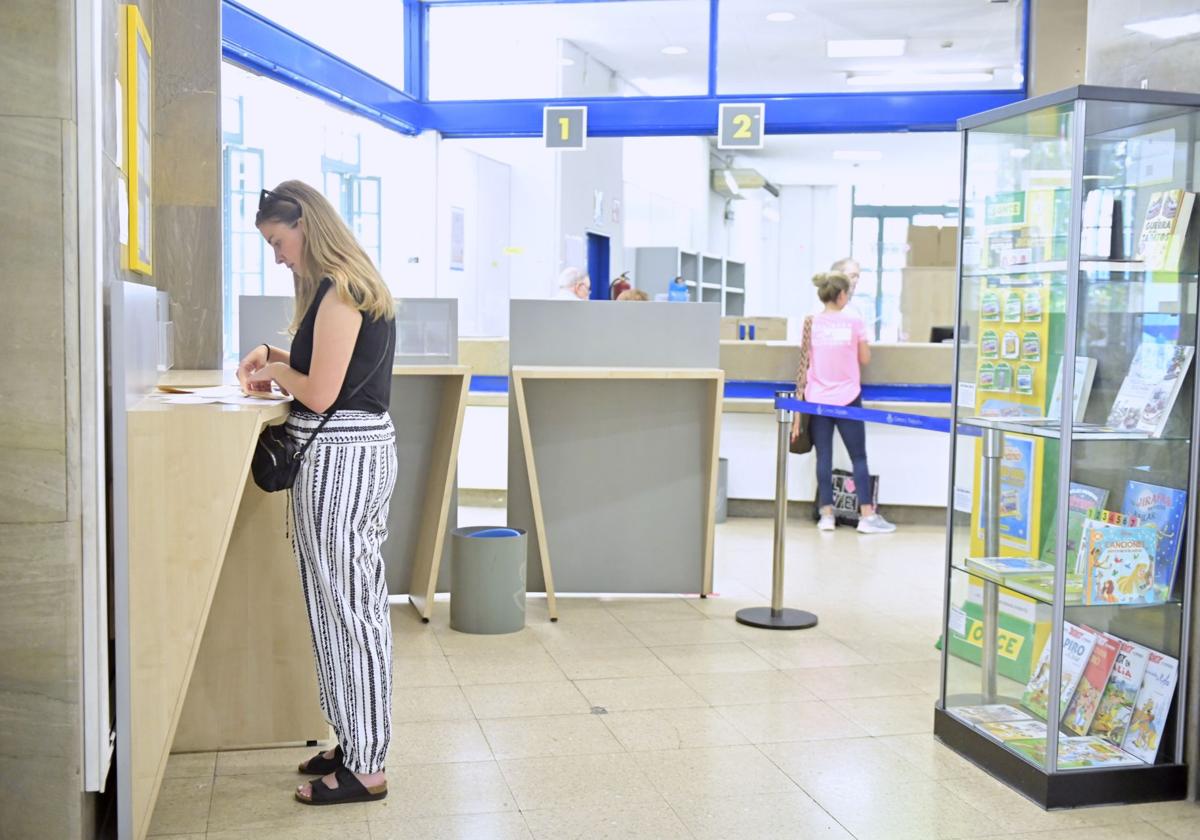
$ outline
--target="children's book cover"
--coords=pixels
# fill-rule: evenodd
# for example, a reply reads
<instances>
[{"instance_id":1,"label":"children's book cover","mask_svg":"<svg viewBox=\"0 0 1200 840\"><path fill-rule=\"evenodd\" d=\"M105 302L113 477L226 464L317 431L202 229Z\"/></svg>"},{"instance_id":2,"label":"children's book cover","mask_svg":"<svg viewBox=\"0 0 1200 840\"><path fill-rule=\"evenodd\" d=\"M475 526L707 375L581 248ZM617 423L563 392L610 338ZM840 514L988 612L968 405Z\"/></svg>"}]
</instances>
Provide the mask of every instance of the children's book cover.
<instances>
[{"instance_id":1,"label":"children's book cover","mask_svg":"<svg viewBox=\"0 0 1200 840\"><path fill-rule=\"evenodd\" d=\"M1140 759L1131 755L1101 738L1093 736L1075 736L1071 737L1060 737L1057 767L1061 769L1074 769L1092 767L1134 765L1141 763Z\"/></svg>"},{"instance_id":2,"label":"children's book cover","mask_svg":"<svg viewBox=\"0 0 1200 840\"><path fill-rule=\"evenodd\" d=\"M1072 562L1077 555L1082 532L1089 512L1102 510L1108 499L1109 490L1071 481L1069 485L1067 531L1065 556ZM1042 560L1052 563L1056 563L1057 513L1052 522L1044 544Z\"/></svg>"},{"instance_id":3,"label":"children's book cover","mask_svg":"<svg viewBox=\"0 0 1200 840\"><path fill-rule=\"evenodd\" d=\"M987 723L981 723L976 727L981 731L1002 742L1027 738L1046 739L1046 724L1038 720L1029 719L1023 720Z\"/></svg>"},{"instance_id":4,"label":"children's book cover","mask_svg":"<svg viewBox=\"0 0 1200 840\"><path fill-rule=\"evenodd\" d=\"M1082 576L1086 574L1091 532L1097 529L1112 526L1119 526L1136 527L1144 524L1136 517L1105 509L1098 508L1086 511L1078 547L1074 557L1074 564L1073 573Z\"/></svg>"},{"instance_id":5,"label":"children's book cover","mask_svg":"<svg viewBox=\"0 0 1200 840\"><path fill-rule=\"evenodd\" d=\"M1103 737L1115 745L1120 746L1125 736L1139 690L1142 684L1149 660L1150 650L1128 641L1123 641L1088 734Z\"/></svg>"},{"instance_id":6,"label":"children's book cover","mask_svg":"<svg viewBox=\"0 0 1200 840\"><path fill-rule=\"evenodd\" d=\"M1161 436L1165 428L1194 352L1194 347L1146 342L1139 346L1130 364L1129 370L1117 394L1107 420L1108 425L1127 433L1142 433L1156 438Z\"/></svg>"},{"instance_id":7,"label":"children's book cover","mask_svg":"<svg viewBox=\"0 0 1200 840\"><path fill-rule=\"evenodd\" d=\"M954 715L969 723L976 726L987 723L1027 720L1031 717L1027 712L1007 704L988 704L981 705L953 707L949 709Z\"/></svg>"},{"instance_id":8,"label":"children's book cover","mask_svg":"<svg viewBox=\"0 0 1200 840\"><path fill-rule=\"evenodd\" d=\"M1085 604L1143 603L1153 594L1154 559L1157 543L1157 531L1151 526L1111 526L1090 531L1089 538L1084 597Z\"/></svg>"},{"instance_id":9,"label":"children's book cover","mask_svg":"<svg viewBox=\"0 0 1200 840\"><path fill-rule=\"evenodd\" d=\"M1180 553L1181 537L1187 502L1187 491L1160 486L1131 479L1127 484L1122 511L1157 529L1158 537L1157 548L1154 555L1155 563L1154 582L1169 597Z\"/></svg>"},{"instance_id":10,"label":"children's book cover","mask_svg":"<svg viewBox=\"0 0 1200 840\"><path fill-rule=\"evenodd\" d=\"M1063 719L1063 726L1078 735L1086 735L1096 713L1120 649L1120 640L1103 633L1097 633L1097 639L1080 680Z\"/></svg>"},{"instance_id":11,"label":"children's book cover","mask_svg":"<svg viewBox=\"0 0 1200 840\"><path fill-rule=\"evenodd\" d=\"M1122 749L1148 763L1154 763L1161 741L1161 736L1172 701L1178 673L1178 662L1173 657L1151 650L1143 682L1136 699L1129 726L1121 745Z\"/></svg>"},{"instance_id":12,"label":"children's book cover","mask_svg":"<svg viewBox=\"0 0 1200 840\"><path fill-rule=\"evenodd\" d=\"M1096 643L1097 634L1092 630L1064 622L1063 631L1061 676L1058 713L1056 720L1060 719L1074 693L1088 659ZM1050 667L1049 656L1051 639L1047 640L1022 697L1022 704L1037 717L1046 720L1048 716Z\"/></svg>"}]
</instances>

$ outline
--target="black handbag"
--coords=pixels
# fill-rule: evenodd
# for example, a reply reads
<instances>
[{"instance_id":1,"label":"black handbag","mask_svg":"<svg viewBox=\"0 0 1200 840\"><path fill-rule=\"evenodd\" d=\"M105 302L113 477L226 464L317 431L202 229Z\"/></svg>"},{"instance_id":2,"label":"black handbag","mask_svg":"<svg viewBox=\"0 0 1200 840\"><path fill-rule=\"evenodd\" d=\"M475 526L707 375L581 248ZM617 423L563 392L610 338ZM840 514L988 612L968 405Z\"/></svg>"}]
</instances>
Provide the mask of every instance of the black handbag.
<instances>
[{"instance_id":1,"label":"black handbag","mask_svg":"<svg viewBox=\"0 0 1200 840\"><path fill-rule=\"evenodd\" d=\"M797 399L803 400L811 357L811 339L812 315L805 319L802 338L800 358L796 379ZM799 427L796 436L790 440L789 451L794 454L805 454L814 449L810 430L810 415L803 413L797 413Z\"/></svg>"},{"instance_id":2,"label":"black handbag","mask_svg":"<svg viewBox=\"0 0 1200 840\"><path fill-rule=\"evenodd\" d=\"M286 431L286 423L270 425L263 429L257 442L250 467L256 486L267 492L289 490L293 487L305 454L325 425L338 409L336 402L325 414L321 421L302 446ZM356 395L374 375L388 355L389 347L385 347L385 352L361 382L338 403L348 401Z\"/></svg>"}]
</instances>

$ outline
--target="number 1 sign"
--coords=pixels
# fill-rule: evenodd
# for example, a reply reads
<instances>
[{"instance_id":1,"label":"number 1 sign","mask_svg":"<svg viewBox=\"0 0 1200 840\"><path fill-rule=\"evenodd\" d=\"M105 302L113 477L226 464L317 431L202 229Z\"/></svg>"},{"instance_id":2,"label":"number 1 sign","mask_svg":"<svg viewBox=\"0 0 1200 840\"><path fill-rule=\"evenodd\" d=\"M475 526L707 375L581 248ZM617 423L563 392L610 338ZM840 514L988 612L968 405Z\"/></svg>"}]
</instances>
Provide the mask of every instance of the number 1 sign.
<instances>
[{"instance_id":1,"label":"number 1 sign","mask_svg":"<svg viewBox=\"0 0 1200 840\"><path fill-rule=\"evenodd\" d=\"M567 107L544 107L543 137L546 148L561 150L581 150L585 148L587 132L587 110L585 106L571 106Z\"/></svg>"},{"instance_id":2,"label":"number 1 sign","mask_svg":"<svg viewBox=\"0 0 1200 840\"><path fill-rule=\"evenodd\" d=\"M719 107L718 149L760 149L764 146L765 103L722 103Z\"/></svg>"}]
</instances>

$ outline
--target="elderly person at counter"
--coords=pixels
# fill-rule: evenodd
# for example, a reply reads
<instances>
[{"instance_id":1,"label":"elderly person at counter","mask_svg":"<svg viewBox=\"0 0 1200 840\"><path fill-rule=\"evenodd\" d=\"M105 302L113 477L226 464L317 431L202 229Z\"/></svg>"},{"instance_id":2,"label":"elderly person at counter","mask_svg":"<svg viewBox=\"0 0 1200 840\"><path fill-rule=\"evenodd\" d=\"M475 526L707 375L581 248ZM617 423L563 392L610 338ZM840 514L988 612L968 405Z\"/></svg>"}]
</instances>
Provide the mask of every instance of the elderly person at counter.
<instances>
[{"instance_id":1,"label":"elderly person at counter","mask_svg":"<svg viewBox=\"0 0 1200 840\"><path fill-rule=\"evenodd\" d=\"M589 275L577 267L567 267L560 274L558 282L558 288L552 299L557 300L588 300L591 292L591 283Z\"/></svg>"}]
</instances>

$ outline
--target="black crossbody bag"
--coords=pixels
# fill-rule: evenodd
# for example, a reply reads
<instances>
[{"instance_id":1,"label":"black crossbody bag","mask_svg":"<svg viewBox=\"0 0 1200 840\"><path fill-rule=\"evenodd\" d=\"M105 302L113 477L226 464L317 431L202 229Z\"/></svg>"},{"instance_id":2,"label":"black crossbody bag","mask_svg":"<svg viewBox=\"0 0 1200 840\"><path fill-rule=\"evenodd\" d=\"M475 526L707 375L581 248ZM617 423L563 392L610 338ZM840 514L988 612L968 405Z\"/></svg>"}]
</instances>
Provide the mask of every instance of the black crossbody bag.
<instances>
[{"instance_id":1,"label":"black crossbody bag","mask_svg":"<svg viewBox=\"0 0 1200 840\"><path fill-rule=\"evenodd\" d=\"M372 369L356 387L327 411L319 424L302 446L286 431L286 423L271 425L263 429L257 442L251 465L252 475L257 486L267 492L289 490L293 487L305 454L325 425L338 409L338 405L351 399L370 381L389 354L390 347L385 346L384 353Z\"/></svg>"}]
</instances>

